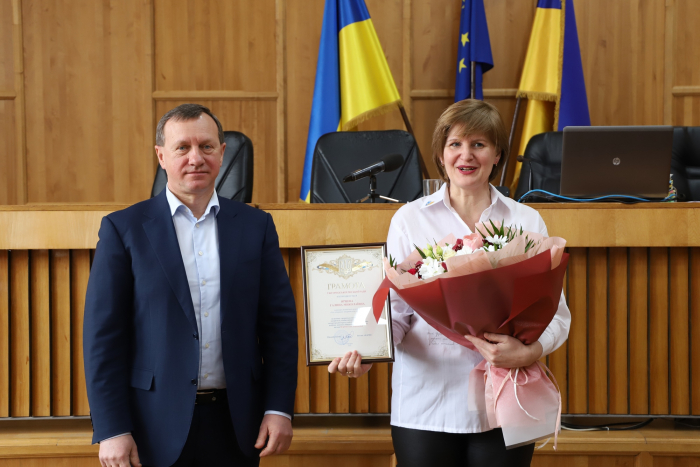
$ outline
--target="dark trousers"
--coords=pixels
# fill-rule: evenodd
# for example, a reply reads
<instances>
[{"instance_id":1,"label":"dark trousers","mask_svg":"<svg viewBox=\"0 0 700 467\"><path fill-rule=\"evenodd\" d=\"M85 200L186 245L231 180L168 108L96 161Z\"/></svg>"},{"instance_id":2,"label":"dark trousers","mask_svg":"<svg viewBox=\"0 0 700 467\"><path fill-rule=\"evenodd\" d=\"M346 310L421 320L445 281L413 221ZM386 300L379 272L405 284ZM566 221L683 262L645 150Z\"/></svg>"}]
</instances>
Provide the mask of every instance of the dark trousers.
<instances>
[{"instance_id":1,"label":"dark trousers","mask_svg":"<svg viewBox=\"0 0 700 467\"><path fill-rule=\"evenodd\" d=\"M259 463L259 457L250 458L245 456L240 449L238 444L230 417L228 404L225 397L223 401L203 405L199 404L195 405L194 414L186 443L179 458L172 467L257 467Z\"/></svg>"},{"instance_id":2,"label":"dark trousers","mask_svg":"<svg viewBox=\"0 0 700 467\"><path fill-rule=\"evenodd\" d=\"M506 450L501 429L497 429L481 433L458 434L411 429L391 426L392 436L397 462L397 467L425 467L430 466L453 467L529 467L534 451L534 443L516 448Z\"/></svg>"}]
</instances>

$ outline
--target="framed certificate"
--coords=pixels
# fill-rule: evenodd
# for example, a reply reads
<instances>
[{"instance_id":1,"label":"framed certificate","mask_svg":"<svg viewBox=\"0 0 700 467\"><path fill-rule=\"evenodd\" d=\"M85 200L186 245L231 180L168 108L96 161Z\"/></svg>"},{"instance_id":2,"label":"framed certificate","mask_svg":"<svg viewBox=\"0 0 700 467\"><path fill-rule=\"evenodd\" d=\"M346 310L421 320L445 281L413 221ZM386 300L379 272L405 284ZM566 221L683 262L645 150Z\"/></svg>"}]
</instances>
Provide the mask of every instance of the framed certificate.
<instances>
[{"instance_id":1,"label":"framed certificate","mask_svg":"<svg viewBox=\"0 0 700 467\"><path fill-rule=\"evenodd\" d=\"M301 248L304 299L307 365L328 365L334 358L343 356L349 351L358 350L364 362L394 362L394 354L389 297L385 303L380 318L376 320L372 310L372 298L385 276L382 259L386 256L386 243L369 244L306 246Z\"/></svg>"}]
</instances>

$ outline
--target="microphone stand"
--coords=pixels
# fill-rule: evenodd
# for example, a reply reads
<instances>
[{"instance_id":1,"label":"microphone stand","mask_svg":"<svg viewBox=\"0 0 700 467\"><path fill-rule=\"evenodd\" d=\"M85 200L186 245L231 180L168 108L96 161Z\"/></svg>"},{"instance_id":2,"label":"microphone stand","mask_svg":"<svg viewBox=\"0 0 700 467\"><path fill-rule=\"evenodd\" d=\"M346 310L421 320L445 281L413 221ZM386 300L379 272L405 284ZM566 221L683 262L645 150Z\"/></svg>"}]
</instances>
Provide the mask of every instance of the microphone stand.
<instances>
[{"instance_id":1,"label":"microphone stand","mask_svg":"<svg viewBox=\"0 0 700 467\"><path fill-rule=\"evenodd\" d=\"M375 199L382 199L391 202L395 203L399 203L400 201L395 199L384 196L376 193L377 184L375 175L370 175L370 193L363 198L355 202L358 203L363 203L369 199L369 203L375 203Z\"/></svg>"}]
</instances>

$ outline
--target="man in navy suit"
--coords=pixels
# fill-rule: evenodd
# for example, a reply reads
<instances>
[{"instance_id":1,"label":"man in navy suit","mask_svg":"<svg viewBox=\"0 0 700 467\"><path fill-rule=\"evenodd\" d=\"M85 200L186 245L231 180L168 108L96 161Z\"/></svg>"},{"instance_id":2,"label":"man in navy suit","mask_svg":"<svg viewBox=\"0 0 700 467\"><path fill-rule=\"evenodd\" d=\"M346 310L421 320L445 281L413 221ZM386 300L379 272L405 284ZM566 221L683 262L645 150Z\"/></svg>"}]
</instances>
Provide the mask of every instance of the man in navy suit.
<instances>
[{"instance_id":1,"label":"man in navy suit","mask_svg":"<svg viewBox=\"0 0 700 467\"><path fill-rule=\"evenodd\" d=\"M186 103L166 113L157 126L156 154L168 177L167 187L156 197L104 217L87 290L84 325L84 362L95 442L99 442L102 467L155 466L258 466L260 457L283 452L290 446L292 435L291 417L296 386L297 342L295 305L271 215L244 204L216 197L215 182L223 160L225 145L221 123L206 107Z\"/></svg>"}]
</instances>

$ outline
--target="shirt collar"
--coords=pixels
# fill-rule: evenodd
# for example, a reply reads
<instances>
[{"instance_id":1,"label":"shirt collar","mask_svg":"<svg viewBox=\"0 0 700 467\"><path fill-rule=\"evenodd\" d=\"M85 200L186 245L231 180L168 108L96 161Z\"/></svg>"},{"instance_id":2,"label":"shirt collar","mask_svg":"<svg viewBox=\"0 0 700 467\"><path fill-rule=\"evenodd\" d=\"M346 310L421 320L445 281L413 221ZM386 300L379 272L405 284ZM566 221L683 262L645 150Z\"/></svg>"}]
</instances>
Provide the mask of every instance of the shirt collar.
<instances>
[{"instance_id":1,"label":"shirt collar","mask_svg":"<svg viewBox=\"0 0 700 467\"><path fill-rule=\"evenodd\" d=\"M423 198L423 202L421 209L439 204L441 200L448 209L452 209L449 197L448 184L444 183L438 191L428 196ZM497 203L504 203L504 197L493 185L489 184L491 199L491 205L485 209L484 212L487 216L492 212Z\"/></svg>"},{"instance_id":2,"label":"shirt collar","mask_svg":"<svg viewBox=\"0 0 700 467\"><path fill-rule=\"evenodd\" d=\"M166 184L166 196L171 212L171 214L173 217L178 210L182 205L182 211L192 213L187 206L171 192ZM206 208L205 209L203 217L205 217L211 212L213 212L214 216L217 216L219 211L220 207L216 191L215 189L212 195Z\"/></svg>"}]
</instances>

